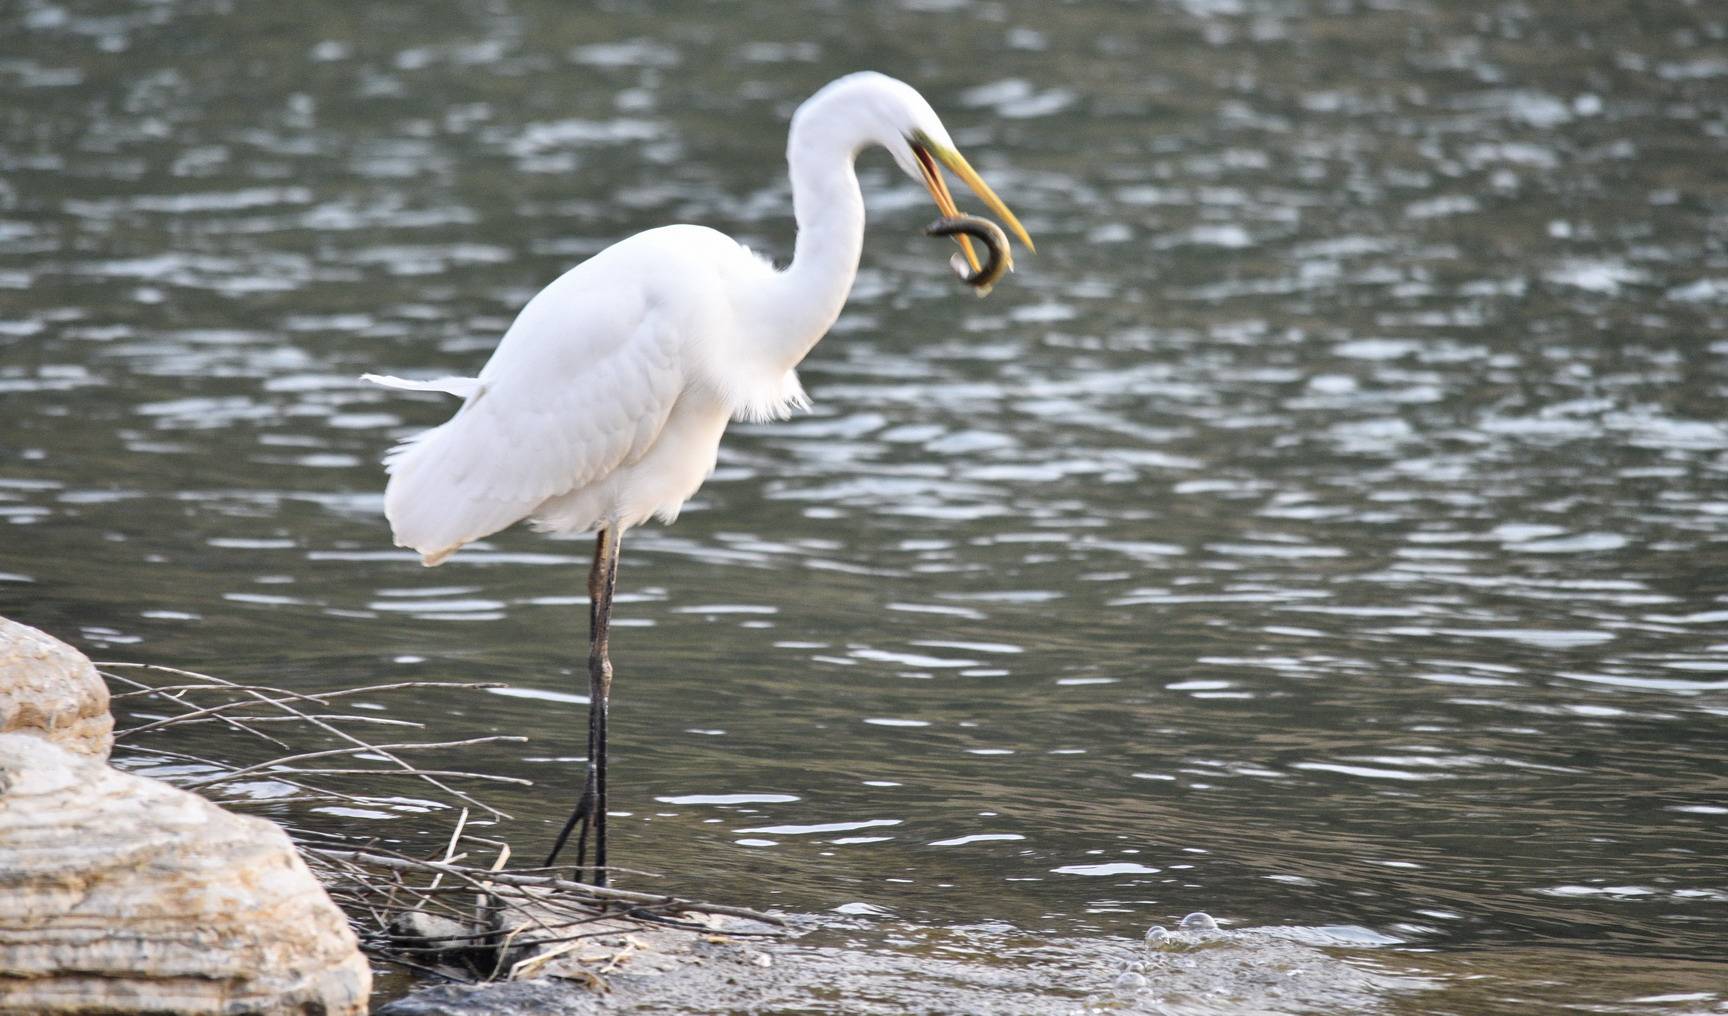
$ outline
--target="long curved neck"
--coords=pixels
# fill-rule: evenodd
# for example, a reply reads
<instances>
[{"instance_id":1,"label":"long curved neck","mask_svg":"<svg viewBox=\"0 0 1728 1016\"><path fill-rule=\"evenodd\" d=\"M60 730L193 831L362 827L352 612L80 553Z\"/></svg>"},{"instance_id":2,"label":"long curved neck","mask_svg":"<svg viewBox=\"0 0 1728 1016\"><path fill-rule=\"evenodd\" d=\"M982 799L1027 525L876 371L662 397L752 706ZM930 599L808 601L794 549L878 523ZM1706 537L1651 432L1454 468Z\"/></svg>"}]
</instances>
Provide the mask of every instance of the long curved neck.
<instances>
[{"instance_id":1,"label":"long curved neck","mask_svg":"<svg viewBox=\"0 0 1728 1016\"><path fill-rule=\"evenodd\" d=\"M797 364L837 319L854 283L861 255L865 221L864 204L854 166L860 145L836 131L824 130L819 118L795 119L788 141L788 158L797 231L793 262L776 275L763 296L768 327L761 340L773 347L772 354L789 369Z\"/></svg>"}]
</instances>

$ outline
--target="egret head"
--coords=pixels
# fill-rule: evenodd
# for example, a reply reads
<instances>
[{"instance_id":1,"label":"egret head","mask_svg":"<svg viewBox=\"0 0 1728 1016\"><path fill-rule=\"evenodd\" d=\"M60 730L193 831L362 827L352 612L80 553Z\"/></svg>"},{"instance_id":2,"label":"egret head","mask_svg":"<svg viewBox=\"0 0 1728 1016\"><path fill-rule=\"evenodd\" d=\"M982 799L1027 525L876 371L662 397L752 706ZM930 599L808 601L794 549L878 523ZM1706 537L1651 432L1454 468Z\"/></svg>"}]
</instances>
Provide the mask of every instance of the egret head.
<instances>
[{"instance_id":1,"label":"egret head","mask_svg":"<svg viewBox=\"0 0 1728 1016\"><path fill-rule=\"evenodd\" d=\"M943 217L950 218L960 215L941 171L944 167L962 180L1029 249L1036 250L1020 221L959 152L943 124L928 102L910 85L877 72L858 72L833 81L805 103L794 116L794 136L798 135L799 120L853 131L858 149L875 143L887 149L903 171L926 186ZM969 243L963 234L959 238L974 269L979 265Z\"/></svg>"}]
</instances>

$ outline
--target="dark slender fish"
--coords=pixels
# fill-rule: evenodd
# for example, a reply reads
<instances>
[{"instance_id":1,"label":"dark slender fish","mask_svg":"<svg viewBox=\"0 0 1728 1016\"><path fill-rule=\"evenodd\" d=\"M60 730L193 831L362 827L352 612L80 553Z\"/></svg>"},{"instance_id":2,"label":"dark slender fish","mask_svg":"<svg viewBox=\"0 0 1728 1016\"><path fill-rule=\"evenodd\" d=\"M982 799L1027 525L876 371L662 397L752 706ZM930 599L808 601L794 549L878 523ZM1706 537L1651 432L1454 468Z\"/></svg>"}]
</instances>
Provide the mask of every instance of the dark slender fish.
<instances>
[{"instance_id":1,"label":"dark slender fish","mask_svg":"<svg viewBox=\"0 0 1728 1016\"><path fill-rule=\"evenodd\" d=\"M927 235L941 237L964 234L981 241L988 250L989 258L978 271L973 272L964 256L957 253L950 259L950 265L962 281L976 290L979 296L987 294L996 282L1014 266L1007 236L995 222L976 216L960 215L938 219L925 228Z\"/></svg>"}]
</instances>

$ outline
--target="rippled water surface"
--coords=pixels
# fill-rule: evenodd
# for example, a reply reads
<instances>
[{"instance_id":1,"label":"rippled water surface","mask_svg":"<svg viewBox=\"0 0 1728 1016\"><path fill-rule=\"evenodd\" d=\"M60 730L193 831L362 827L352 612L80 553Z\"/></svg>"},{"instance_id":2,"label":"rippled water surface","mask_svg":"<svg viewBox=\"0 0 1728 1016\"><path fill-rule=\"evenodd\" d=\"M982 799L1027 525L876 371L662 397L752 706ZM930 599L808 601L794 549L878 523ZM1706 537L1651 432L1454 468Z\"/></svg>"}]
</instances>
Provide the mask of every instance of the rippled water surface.
<instances>
[{"instance_id":1,"label":"rippled water surface","mask_svg":"<svg viewBox=\"0 0 1728 1016\"><path fill-rule=\"evenodd\" d=\"M476 750L466 763L538 782L498 798L518 819L506 834L536 854L571 800L582 734L585 546L511 530L429 572L392 546L381 516L381 452L451 406L358 385L358 373L473 374L521 302L567 266L638 228L698 220L786 258L792 237L781 153L789 110L838 71L871 65L917 84L1041 245L985 302L961 292L922 227L929 201L878 152L862 160L873 225L851 305L802 370L816 408L786 423L732 427L716 473L674 528L638 530L626 541L614 654L614 854L727 899L1114 942L1201 908L1237 927L1351 927L1400 943L1378 958L1435 978L1422 992L1373 994L1404 1011L1488 1012L1532 998L1618 1011L1718 1011L1728 1003L1728 764L1728 10L1711 3L1241 1L668 6L651 15L518 0L433 5L13 2L0 7L0 611L109 657L180 665L308 689L399 678L498 679L513 688L423 702L436 734L529 733L532 743ZM436 837L444 816L373 820L380 835Z\"/></svg>"}]
</instances>

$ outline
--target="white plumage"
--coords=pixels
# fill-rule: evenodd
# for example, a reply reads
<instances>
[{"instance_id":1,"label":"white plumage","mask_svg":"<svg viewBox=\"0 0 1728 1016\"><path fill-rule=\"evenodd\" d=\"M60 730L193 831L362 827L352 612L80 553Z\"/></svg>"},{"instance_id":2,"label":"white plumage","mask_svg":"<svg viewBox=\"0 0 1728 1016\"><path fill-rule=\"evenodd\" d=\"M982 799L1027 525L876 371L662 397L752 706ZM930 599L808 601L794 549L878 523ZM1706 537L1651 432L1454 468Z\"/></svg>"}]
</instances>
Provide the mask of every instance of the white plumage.
<instances>
[{"instance_id":1,"label":"white plumage","mask_svg":"<svg viewBox=\"0 0 1728 1016\"><path fill-rule=\"evenodd\" d=\"M655 515L669 522L712 470L721 434L729 417L769 418L801 404L804 396L790 365L778 369L751 362L746 322L728 293L772 280L772 267L718 232L694 226L673 226L637 234L557 278L525 306L478 377L411 383L367 375L378 383L459 394L465 403L451 420L404 443L390 453L386 511L399 544L419 550L427 564L437 564L463 545L525 518L557 532L582 532L609 526L628 529Z\"/></svg>"},{"instance_id":2,"label":"white plumage","mask_svg":"<svg viewBox=\"0 0 1728 1016\"><path fill-rule=\"evenodd\" d=\"M385 507L397 544L417 550L427 565L440 563L465 544L527 518L543 529L564 533L630 528L655 515L669 522L710 473L727 420L780 418L805 402L794 368L837 317L856 274L865 216L852 162L870 144L887 147L907 173L924 180L946 212L953 209L945 187L925 169L933 155L980 187L929 105L909 86L878 74L861 72L835 81L803 105L794 116L787 152L799 231L795 259L784 272L717 231L687 224L648 230L615 244L555 280L524 306L478 377L417 381L367 374L366 379L394 388L445 392L465 399L455 417L391 451ZM984 187L982 193L1018 229L1011 214Z\"/></svg>"},{"instance_id":3,"label":"white plumage","mask_svg":"<svg viewBox=\"0 0 1728 1016\"><path fill-rule=\"evenodd\" d=\"M878 74L862 73L838 79L802 105L793 117L787 149L798 232L794 259L783 271L713 229L678 224L630 236L564 274L527 302L477 377L414 381L369 374L366 379L394 388L455 394L464 404L448 422L407 440L390 452L385 507L397 544L417 550L426 565L440 564L464 545L524 519L559 533L598 532L590 585L588 772L582 795L546 863L551 865L573 828L580 827L578 867L590 827L595 833L595 881L606 883L607 705L612 676L606 645L621 535L654 515L670 521L710 473L728 420L781 417L805 402L794 368L837 318L856 276L864 229L864 206L853 167L857 155L871 145L885 146L904 170L927 185L949 227L962 223L937 164L958 175L1031 246L1023 228L957 152L931 107L909 86ZM991 264L965 279L983 294L1010 262L1003 232L993 224L972 220L960 233L990 238Z\"/></svg>"}]
</instances>

